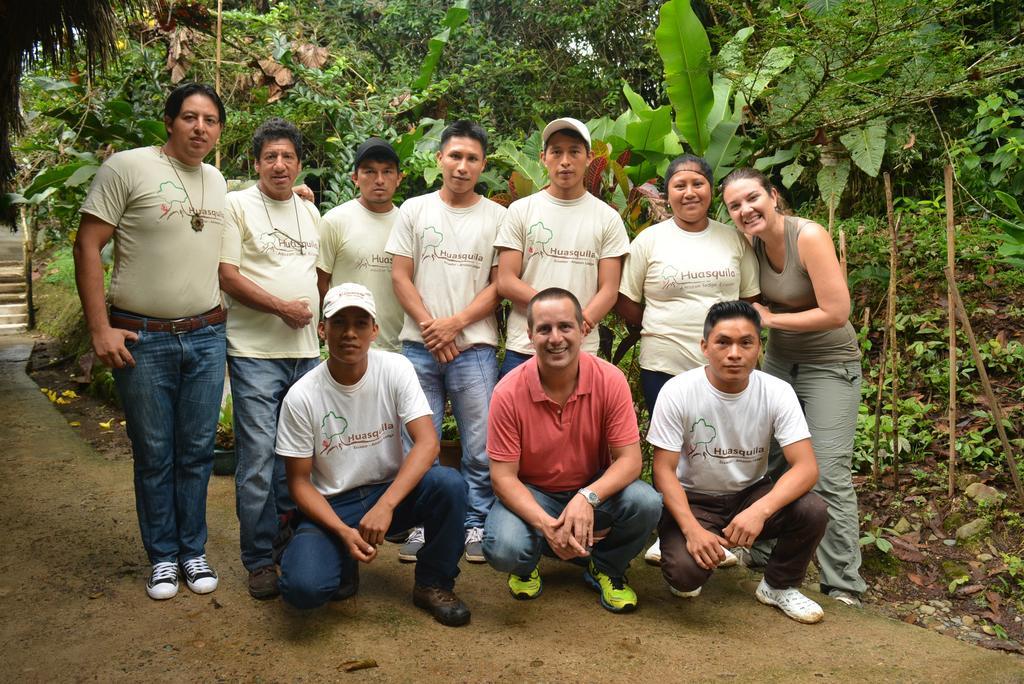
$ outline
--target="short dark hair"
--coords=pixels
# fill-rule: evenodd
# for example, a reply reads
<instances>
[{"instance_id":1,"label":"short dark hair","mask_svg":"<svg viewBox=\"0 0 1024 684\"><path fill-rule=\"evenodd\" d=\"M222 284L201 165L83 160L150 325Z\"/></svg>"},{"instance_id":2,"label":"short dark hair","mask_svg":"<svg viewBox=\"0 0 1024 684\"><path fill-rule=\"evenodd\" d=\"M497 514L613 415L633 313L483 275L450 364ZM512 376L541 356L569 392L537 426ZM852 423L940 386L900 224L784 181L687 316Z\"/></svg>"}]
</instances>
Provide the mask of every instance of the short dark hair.
<instances>
[{"instance_id":1,"label":"short dark hair","mask_svg":"<svg viewBox=\"0 0 1024 684\"><path fill-rule=\"evenodd\" d=\"M672 177L686 165L697 166L696 172L704 176L712 186L714 185L713 170L708 162L702 157L691 154L683 154L672 160L668 167L664 177L663 186L663 193L667 195L669 183Z\"/></svg>"},{"instance_id":2,"label":"short dark hair","mask_svg":"<svg viewBox=\"0 0 1024 684\"><path fill-rule=\"evenodd\" d=\"M563 128L552 132L544 142L543 152L546 152L552 138L557 134L561 134L571 138L583 144L588 152L589 152L591 148L589 143L580 132L572 128Z\"/></svg>"},{"instance_id":3,"label":"short dark hair","mask_svg":"<svg viewBox=\"0 0 1024 684\"><path fill-rule=\"evenodd\" d=\"M540 291L532 297L527 306L526 311L526 315L527 325L529 330L533 330L533 308L536 302L549 301L564 299L570 300L573 305L575 319L582 330L584 320L581 305L577 297L571 292L562 288L555 287L551 287Z\"/></svg>"},{"instance_id":4,"label":"short dark hair","mask_svg":"<svg viewBox=\"0 0 1024 684\"><path fill-rule=\"evenodd\" d=\"M446 127L443 131L440 138L440 149L443 150L449 140L454 137L465 137L473 139L480 143L484 156L486 156L488 148L488 136L486 131L480 124L466 120L457 120Z\"/></svg>"},{"instance_id":5,"label":"short dark hair","mask_svg":"<svg viewBox=\"0 0 1024 684\"><path fill-rule=\"evenodd\" d=\"M744 318L753 323L759 335L761 331L761 319L755 308L746 301L739 300L735 301L718 302L711 306L706 316L703 329L703 338L707 342L713 328L721 321L739 318Z\"/></svg>"},{"instance_id":6,"label":"short dark hair","mask_svg":"<svg viewBox=\"0 0 1024 684\"><path fill-rule=\"evenodd\" d=\"M301 162L303 157L301 133L295 125L284 119L277 117L273 117L266 120L254 131L252 141L252 152L255 159L259 158L266 143L278 140L288 140L293 144L297 158Z\"/></svg>"},{"instance_id":7,"label":"short dark hair","mask_svg":"<svg viewBox=\"0 0 1024 684\"><path fill-rule=\"evenodd\" d=\"M223 125L226 119L226 113L224 105L220 97L212 86L195 82L178 85L168 96L165 102L164 116L172 120L179 116L184 100L193 95L199 94L209 98L217 107L219 118L219 123Z\"/></svg>"}]
</instances>

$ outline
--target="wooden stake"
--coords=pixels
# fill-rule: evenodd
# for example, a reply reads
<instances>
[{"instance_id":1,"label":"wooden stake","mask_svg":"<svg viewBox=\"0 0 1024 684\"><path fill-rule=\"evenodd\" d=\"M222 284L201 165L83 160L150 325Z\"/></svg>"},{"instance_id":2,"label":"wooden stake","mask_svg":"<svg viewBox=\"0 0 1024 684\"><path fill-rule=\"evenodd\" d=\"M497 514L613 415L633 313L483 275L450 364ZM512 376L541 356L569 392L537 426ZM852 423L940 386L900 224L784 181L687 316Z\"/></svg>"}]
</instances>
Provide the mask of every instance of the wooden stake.
<instances>
[{"instance_id":1,"label":"wooden stake","mask_svg":"<svg viewBox=\"0 0 1024 684\"><path fill-rule=\"evenodd\" d=\"M872 466L872 479L877 487L880 483L879 444L883 389L888 358L889 334L888 325L883 330L883 336L881 353L879 357L876 402L874 413L874 424L872 454L873 461Z\"/></svg>"},{"instance_id":2,"label":"wooden stake","mask_svg":"<svg viewBox=\"0 0 1024 684\"><path fill-rule=\"evenodd\" d=\"M841 228L839 231L839 258L844 281L848 281L847 274L847 249L845 231Z\"/></svg>"},{"instance_id":3,"label":"wooden stake","mask_svg":"<svg viewBox=\"0 0 1024 684\"><path fill-rule=\"evenodd\" d=\"M35 246L35 237L34 233L35 217L34 210L29 210L23 204L20 209L22 229L23 263L23 276L25 281L26 291L27 319L27 330L33 330L36 326L32 275ZM32 216L31 222L29 218L30 212Z\"/></svg>"},{"instance_id":4,"label":"wooden stake","mask_svg":"<svg viewBox=\"0 0 1024 684\"><path fill-rule=\"evenodd\" d=\"M886 337L888 344L882 346L887 347L893 394L892 393L892 408L894 447L899 447L895 439L898 431L897 426L898 415L896 390L897 380L896 376L897 370L895 359L897 341L895 327L897 271L897 258L898 244L897 239L898 223L894 215L894 209L890 176L887 171L884 175L884 181L887 219L889 232L890 252L889 266L890 270L886 317ZM894 448L893 459L895 467L898 462L897 455ZM888 359L884 356L880 365L884 368ZM894 482L898 481L898 474L894 473ZM879 395L879 405L881 401L881 389ZM876 409L880 416L880 405Z\"/></svg>"},{"instance_id":5,"label":"wooden stake","mask_svg":"<svg viewBox=\"0 0 1024 684\"><path fill-rule=\"evenodd\" d=\"M949 349L949 382L948 413L949 435L948 460L948 496L951 500L955 492L955 476L957 457L956 447L957 423L957 401L956 397L957 381L957 351L956 328L956 312L952 290L947 286ZM946 165L944 171L946 211L946 225L947 269L953 282L955 282L955 228L953 198L953 169L951 165Z\"/></svg>"},{"instance_id":6,"label":"wooden stake","mask_svg":"<svg viewBox=\"0 0 1024 684\"><path fill-rule=\"evenodd\" d=\"M982 385L990 406L998 435L1000 439L1019 501L1024 502L1024 492L1014 456L1003 425L1003 416L1001 407L993 391L982 356L979 351L972 327L950 269L945 266L944 271L949 289L953 296L956 310L968 339Z\"/></svg>"},{"instance_id":7,"label":"wooden stake","mask_svg":"<svg viewBox=\"0 0 1024 684\"><path fill-rule=\"evenodd\" d=\"M215 91L221 96L220 76L221 68L222 40L222 22L223 0L218 0L217 5L216 39L215 60ZM218 137L215 153L215 166L219 169L221 164L220 141ZM221 122L222 126L226 122Z\"/></svg>"},{"instance_id":8,"label":"wooden stake","mask_svg":"<svg viewBox=\"0 0 1024 684\"><path fill-rule=\"evenodd\" d=\"M892 452L893 486L895 491L900 492L899 479L899 466L900 462L899 453L900 449L898 420L899 416L898 405L898 377L899 351L895 349L895 337L890 346L891 352L891 409L892 431Z\"/></svg>"}]
</instances>

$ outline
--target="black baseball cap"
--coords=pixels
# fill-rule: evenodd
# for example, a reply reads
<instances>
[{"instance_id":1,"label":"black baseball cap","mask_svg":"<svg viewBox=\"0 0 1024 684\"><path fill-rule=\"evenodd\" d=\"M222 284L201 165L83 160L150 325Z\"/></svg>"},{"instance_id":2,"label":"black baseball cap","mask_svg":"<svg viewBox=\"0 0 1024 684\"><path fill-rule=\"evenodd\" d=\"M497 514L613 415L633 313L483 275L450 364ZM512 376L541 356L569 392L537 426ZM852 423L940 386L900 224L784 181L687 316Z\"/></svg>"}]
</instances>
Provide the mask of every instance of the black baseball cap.
<instances>
[{"instance_id":1,"label":"black baseball cap","mask_svg":"<svg viewBox=\"0 0 1024 684\"><path fill-rule=\"evenodd\" d=\"M390 160L394 162L396 166L400 166L400 159L391 144L379 137L371 137L361 144L356 151L354 164L354 168L358 169L360 164L368 157Z\"/></svg>"}]
</instances>

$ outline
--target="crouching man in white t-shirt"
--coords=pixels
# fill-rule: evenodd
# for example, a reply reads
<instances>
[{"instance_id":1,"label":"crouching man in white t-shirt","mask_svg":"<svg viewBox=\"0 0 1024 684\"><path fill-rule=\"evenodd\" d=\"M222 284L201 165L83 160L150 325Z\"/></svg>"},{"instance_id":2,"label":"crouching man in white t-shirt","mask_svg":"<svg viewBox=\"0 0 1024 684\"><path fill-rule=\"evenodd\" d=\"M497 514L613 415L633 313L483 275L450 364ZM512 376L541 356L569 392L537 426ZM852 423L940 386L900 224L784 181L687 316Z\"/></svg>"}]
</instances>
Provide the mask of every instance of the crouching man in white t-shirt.
<instances>
[{"instance_id":1,"label":"crouching man in white t-shirt","mask_svg":"<svg viewBox=\"0 0 1024 684\"><path fill-rule=\"evenodd\" d=\"M295 383L285 398L278 428L276 452L285 458L289 490L303 517L281 559L280 591L285 601L298 608L312 608L353 595L358 587L358 562L371 563L387 533L424 525L427 541L419 553L412 602L431 613L440 623L454 627L470 622L470 611L452 591L462 550L467 491L465 482L456 470L434 465L439 449L430 409L411 363L399 354L369 349L378 332L373 296L365 286L347 282L329 290L324 297L320 335L326 342L330 358ZM414 445L403 455L401 429L404 424Z\"/></svg>"},{"instance_id":2,"label":"crouching man in white t-shirt","mask_svg":"<svg viewBox=\"0 0 1024 684\"><path fill-rule=\"evenodd\" d=\"M662 572L674 595L695 598L714 570L726 558L722 547L748 547L758 539L778 539L755 595L760 602L780 608L789 617L803 623L816 623L824 617L820 606L797 591L828 522L826 504L811 490L819 475L807 425L795 393L788 384L754 369L760 350L760 317L749 303L738 301L717 303L711 307L705 320L701 348L709 365L677 375L666 383L655 407L647 439L654 447L653 481L662 494L665 508L659 527L662 553ZM774 484L765 476L772 437L778 441L791 468Z\"/></svg>"}]
</instances>

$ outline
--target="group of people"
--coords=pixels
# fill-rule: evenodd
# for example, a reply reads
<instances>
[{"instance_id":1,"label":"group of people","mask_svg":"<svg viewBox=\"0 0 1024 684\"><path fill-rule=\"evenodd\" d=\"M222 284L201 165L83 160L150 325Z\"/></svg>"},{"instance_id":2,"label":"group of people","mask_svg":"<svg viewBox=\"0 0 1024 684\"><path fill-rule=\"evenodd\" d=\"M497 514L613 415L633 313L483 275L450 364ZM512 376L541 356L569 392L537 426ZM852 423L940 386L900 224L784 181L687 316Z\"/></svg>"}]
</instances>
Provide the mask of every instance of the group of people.
<instances>
[{"instance_id":1,"label":"group of people","mask_svg":"<svg viewBox=\"0 0 1024 684\"><path fill-rule=\"evenodd\" d=\"M849 321L849 294L828 233L815 223L782 214L776 191L760 172L738 168L722 182L723 197L736 229L708 219L715 181L706 161L687 154L671 162L664 186L673 217L629 239L619 213L585 190L584 177L593 156L587 125L569 117L544 127L541 157L550 185L506 208L475 192L488 158L488 133L478 124L458 120L443 131L437 156L442 188L394 206L402 178L399 157L388 141L371 137L356 149L352 177L359 196L323 215L294 189L303 161L302 134L288 121L270 118L252 134L255 185L229 194L220 172L203 162L224 128L225 106L210 86L188 83L173 90L165 104L166 144L116 153L100 167L84 203L74 250L79 293L97 357L113 369L133 449L136 503L142 540L152 567L145 590L153 600L176 596L180 577L197 594L216 590L219 578L206 556L206 494L226 364L233 398L237 462L235 499L249 594L310 609L357 593L360 564L372 563L385 540L401 543L399 559L416 563L412 601L444 625L465 625L471 612L453 591L462 558L503 571L514 599L535 599L544 589L538 566L542 554L577 563L606 610L627 613L638 606L626 569L658 531L647 558L660 566L671 593L694 598L715 568L737 560L766 567L755 597L803 623L821 620L822 608L797 590L817 550L823 592L854 605L861 591L856 502L850 471L860 380L859 351ZM596 357L598 325L612 309L641 329L641 385L652 423L646 438L654 449L653 487L641 480L641 438L629 384L619 368ZM442 417L449 402L462 442L459 470L437 464ZM502 364L495 311L503 298L511 302ZM114 267L106 296L101 251L114 238ZM769 330L763 373L758 369L762 326Z\"/></svg>"}]
</instances>

